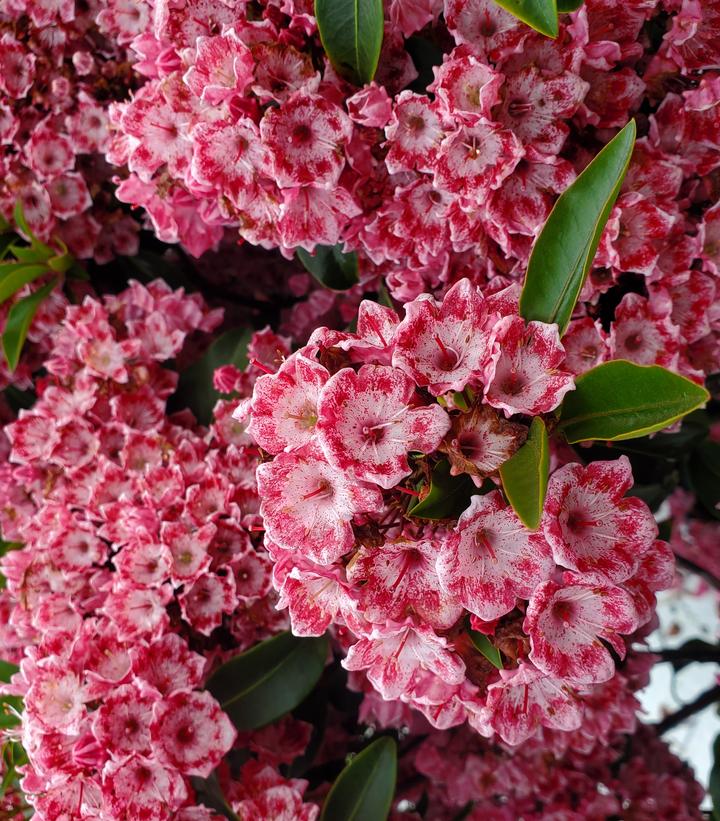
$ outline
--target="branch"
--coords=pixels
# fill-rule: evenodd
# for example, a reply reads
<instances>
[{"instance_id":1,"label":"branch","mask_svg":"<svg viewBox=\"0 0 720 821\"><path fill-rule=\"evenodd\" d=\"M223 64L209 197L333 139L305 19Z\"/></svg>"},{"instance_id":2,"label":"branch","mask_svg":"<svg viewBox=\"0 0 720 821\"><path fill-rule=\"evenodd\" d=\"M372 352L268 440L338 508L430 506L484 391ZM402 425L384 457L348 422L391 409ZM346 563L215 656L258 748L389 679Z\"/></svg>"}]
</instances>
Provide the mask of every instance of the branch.
<instances>
[{"instance_id":1,"label":"branch","mask_svg":"<svg viewBox=\"0 0 720 821\"><path fill-rule=\"evenodd\" d=\"M688 718L720 700L720 684L715 686L701 694L693 701L685 705L675 712L667 716L655 725L659 736L681 723Z\"/></svg>"},{"instance_id":2,"label":"branch","mask_svg":"<svg viewBox=\"0 0 720 821\"><path fill-rule=\"evenodd\" d=\"M720 647L696 648L681 648L650 650L642 655L651 655L659 657L661 662L675 662L680 661L689 663L694 662L702 663L707 662L716 663L720 664Z\"/></svg>"}]
</instances>

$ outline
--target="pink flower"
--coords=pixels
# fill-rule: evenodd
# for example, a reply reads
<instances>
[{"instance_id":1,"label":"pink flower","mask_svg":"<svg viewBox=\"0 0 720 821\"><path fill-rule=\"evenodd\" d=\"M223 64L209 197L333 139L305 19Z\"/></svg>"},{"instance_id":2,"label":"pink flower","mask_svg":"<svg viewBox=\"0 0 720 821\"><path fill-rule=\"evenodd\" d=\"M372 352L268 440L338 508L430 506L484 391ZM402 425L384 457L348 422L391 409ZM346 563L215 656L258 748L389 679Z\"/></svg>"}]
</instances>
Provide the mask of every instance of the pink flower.
<instances>
[{"instance_id":1,"label":"pink flower","mask_svg":"<svg viewBox=\"0 0 720 821\"><path fill-rule=\"evenodd\" d=\"M551 155L559 153L569 131L563 120L573 115L580 105L589 87L588 83L572 72L566 72L556 77L547 77L538 67L530 66L517 73L508 77L504 90L504 100L496 118L513 132L525 146L532 146L542 153Z\"/></svg>"},{"instance_id":2,"label":"pink flower","mask_svg":"<svg viewBox=\"0 0 720 821\"><path fill-rule=\"evenodd\" d=\"M482 496L474 496L468 509L460 516L456 529L441 547L437 562L437 571L442 587L468 610L486 621L491 621L511 611L515 606L517 597L528 598L537 586L550 577L553 565L549 547L541 533L528 531L511 508L506 505L499 490Z\"/></svg>"},{"instance_id":3,"label":"pink flower","mask_svg":"<svg viewBox=\"0 0 720 821\"><path fill-rule=\"evenodd\" d=\"M365 86L346 101L349 116L355 122L366 127L382 128L388 123L393 109L392 102L384 87L380 86L373 82Z\"/></svg>"},{"instance_id":4,"label":"pink flower","mask_svg":"<svg viewBox=\"0 0 720 821\"><path fill-rule=\"evenodd\" d=\"M339 470L349 471L359 479L375 483L386 489L391 488L412 472L406 456L409 451L431 452L437 448L450 425L448 415L437 405L414 407L415 393L413 381L400 370L387 366L363 365L357 373L349 368L343 369L329 379L319 398L317 431L318 440L328 460Z\"/></svg>"},{"instance_id":5,"label":"pink flower","mask_svg":"<svg viewBox=\"0 0 720 821\"><path fill-rule=\"evenodd\" d=\"M523 628L530 638L531 649L530 659L542 672L579 683L599 683L611 679L616 671L611 655L599 639L609 642L622 659L625 654L625 645L619 635L632 633L637 628L638 616L631 597L624 589L611 585L592 585L584 583L581 576L565 573L563 586L549 580L536 589L529 601Z\"/></svg>"},{"instance_id":6,"label":"pink flower","mask_svg":"<svg viewBox=\"0 0 720 821\"><path fill-rule=\"evenodd\" d=\"M489 685L486 710L489 724L506 743L513 745L521 744L534 736L540 727L568 731L577 730L581 725L583 712L580 699L562 680L542 673L527 662L521 662L519 667L514 671L500 670L501 680Z\"/></svg>"},{"instance_id":7,"label":"pink flower","mask_svg":"<svg viewBox=\"0 0 720 821\"><path fill-rule=\"evenodd\" d=\"M502 183L511 173L524 154L521 144L513 132L480 117L473 126L461 126L444 139L438 151L438 159L435 167L434 184L441 189L464 198L469 202L479 204L484 202L492 191L500 187Z\"/></svg>"},{"instance_id":8,"label":"pink flower","mask_svg":"<svg viewBox=\"0 0 720 821\"><path fill-rule=\"evenodd\" d=\"M574 388L573 376L560 368L565 355L559 336L557 326L534 321L526 323L520 316L506 316L495 325L495 336L500 352L492 379L486 392L486 400L491 406L505 410L507 414L522 413L533 415L550 412L558 406L566 393Z\"/></svg>"},{"instance_id":9,"label":"pink flower","mask_svg":"<svg viewBox=\"0 0 720 821\"><path fill-rule=\"evenodd\" d=\"M438 544L427 540L409 541L390 541L377 548L361 548L353 558L347 569L348 580L358 586L360 606L365 617L372 622L383 624L389 619L400 623L409 617L414 617L418 623L426 624L438 630L449 629L458 619L462 613L462 606L441 590L435 564L438 557Z\"/></svg>"},{"instance_id":10,"label":"pink flower","mask_svg":"<svg viewBox=\"0 0 720 821\"><path fill-rule=\"evenodd\" d=\"M410 91L403 91L396 99L391 119L385 130L386 137L390 147L386 159L386 165L391 174L404 170L432 171L438 148L444 136L436 104L431 103L426 96L416 94Z\"/></svg>"},{"instance_id":11,"label":"pink flower","mask_svg":"<svg viewBox=\"0 0 720 821\"><path fill-rule=\"evenodd\" d=\"M310 444L290 453L280 453L273 462L259 465L257 471L258 490L262 500L261 511L268 536L285 550L298 550L320 565L330 564L349 552L355 541L351 523L356 514L380 510L383 500L379 491L347 476L345 472L329 465L316 445Z\"/></svg>"},{"instance_id":12,"label":"pink flower","mask_svg":"<svg viewBox=\"0 0 720 821\"><path fill-rule=\"evenodd\" d=\"M232 28L221 36L211 37L199 37L196 42L196 52L194 64L184 75L184 82L197 97L210 106L220 106L236 94L241 94L253 78L254 60L248 47L237 36Z\"/></svg>"},{"instance_id":13,"label":"pink flower","mask_svg":"<svg viewBox=\"0 0 720 821\"><path fill-rule=\"evenodd\" d=\"M183 778L176 770L164 767L155 759L134 753L122 760L108 763L103 772L103 796L106 807L112 821L143 821L151 818L155 821L167 821L174 816L174 811L181 806L187 796L187 790Z\"/></svg>"},{"instance_id":14,"label":"pink flower","mask_svg":"<svg viewBox=\"0 0 720 821\"><path fill-rule=\"evenodd\" d=\"M0 40L0 89L11 98L23 98L28 92L32 86L35 76L36 57L11 36L10 32L5 32Z\"/></svg>"},{"instance_id":15,"label":"pink flower","mask_svg":"<svg viewBox=\"0 0 720 821\"><path fill-rule=\"evenodd\" d=\"M29 717L38 722L48 731L56 730L66 733L77 732L86 713L85 704L86 699L80 679L73 671L63 668L56 662L49 662L34 669L31 683L24 700L25 708Z\"/></svg>"},{"instance_id":16,"label":"pink flower","mask_svg":"<svg viewBox=\"0 0 720 821\"><path fill-rule=\"evenodd\" d=\"M428 628L412 626L408 623L396 625L390 623L386 627L374 629L369 637L363 637L351 647L346 658L342 663L347 670L365 670L369 680L385 699L396 699L408 691L416 679L426 671L432 672L448 685L459 685L465 678L465 666L461 659L447 649L447 642Z\"/></svg>"},{"instance_id":17,"label":"pink flower","mask_svg":"<svg viewBox=\"0 0 720 821\"><path fill-rule=\"evenodd\" d=\"M150 725L152 717L153 706L159 698L151 692L144 690L135 685L129 684L120 687L109 694L93 715L93 733L99 744L114 759L120 759L133 752L147 755L151 753Z\"/></svg>"},{"instance_id":18,"label":"pink flower","mask_svg":"<svg viewBox=\"0 0 720 821\"><path fill-rule=\"evenodd\" d=\"M234 743L237 733L227 716L208 692L176 691L164 700L157 703L154 713L155 717L151 728L152 738L159 757L170 765L188 774L208 777Z\"/></svg>"},{"instance_id":19,"label":"pink flower","mask_svg":"<svg viewBox=\"0 0 720 821\"><path fill-rule=\"evenodd\" d=\"M434 68L435 80L427 89L434 92L449 116L459 123L473 125L483 118L490 119L493 106L499 101L503 77L487 65L474 57L472 53L463 49L457 49L444 57L442 65Z\"/></svg>"},{"instance_id":20,"label":"pink flower","mask_svg":"<svg viewBox=\"0 0 720 821\"><path fill-rule=\"evenodd\" d=\"M407 372L422 387L427 387L435 396L451 391L462 391L467 384L478 385L492 362L491 338L486 305L477 288L464 278L454 285L447 293L441 303L422 297L407 304L405 317L396 331L393 364Z\"/></svg>"},{"instance_id":21,"label":"pink flower","mask_svg":"<svg viewBox=\"0 0 720 821\"><path fill-rule=\"evenodd\" d=\"M42 180L52 179L64 173L72 170L75 162L75 157L72 143L65 135L58 133L47 125L44 125L33 131L25 149L28 165L37 175Z\"/></svg>"},{"instance_id":22,"label":"pink flower","mask_svg":"<svg viewBox=\"0 0 720 821\"><path fill-rule=\"evenodd\" d=\"M331 189L336 185L345 162L343 147L352 135L351 121L339 107L323 97L299 91L288 99L281 107L268 110L260 125L261 134L270 152L273 178L281 188L290 188L301 185L322 186Z\"/></svg>"},{"instance_id":23,"label":"pink flower","mask_svg":"<svg viewBox=\"0 0 720 821\"><path fill-rule=\"evenodd\" d=\"M652 548L657 536L657 525L645 502L638 498L624 496L633 484L630 462L625 455L616 461L596 462L584 467L576 463L563 466L552 475L549 482L542 527L545 537L552 548L555 561L564 567L574 570L589 582L616 583L626 580L633 574L642 555Z\"/></svg>"}]
</instances>

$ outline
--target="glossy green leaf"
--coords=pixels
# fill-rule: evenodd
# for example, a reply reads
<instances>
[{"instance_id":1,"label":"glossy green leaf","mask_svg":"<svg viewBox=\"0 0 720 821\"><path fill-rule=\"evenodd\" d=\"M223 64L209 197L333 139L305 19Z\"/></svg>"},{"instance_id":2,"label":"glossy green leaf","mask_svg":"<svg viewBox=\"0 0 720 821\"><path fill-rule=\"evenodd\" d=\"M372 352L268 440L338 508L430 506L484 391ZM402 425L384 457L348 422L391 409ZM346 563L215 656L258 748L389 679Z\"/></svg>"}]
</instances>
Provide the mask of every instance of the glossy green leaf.
<instances>
[{"instance_id":1,"label":"glossy green leaf","mask_svg":"<svg viewBox=\"0 0 720 821\"><path fill-rule=\"evenodd\" d=\"M4 263L0 264L0 305L27 284L37 279L45 274L49 273L49 269L46 263L36 264L27 264L15 262L16 263Z\"/></svg>"},{"instance_id":2,"label":"glossy green leaf","mask_svg":"<svg viewBox=\"0 0 720 821\"><path fill-rule=\"evenodd\" d=\"M579 9L583 4L584 0L557 0L557 7L558 13L566 13L573 12Z\"/></svg>"},{"instance_id":3,"label":"glossy green leaf","mask_svg":"<svg viewBox=\"0 0 720 821\"><path fill-rule=\"evenodd\" d=\"M31 323L41 304L46 299L57 284L57 280L53 280L33 293L13 304L9 312L2 338L3 351L10 370L14 371L19 360Z\"/></svg>"},{"instance_id":4,"label":"glossy green leaf","mask_svg":"<svg viewBox=\"0 0 720 821\"><path fill-rule=\"evenodd\" d=\"M709 440L706 440L695 448L688 461L688 471L693 490L706 511L716 519L720 519L720 511L717 506L720 502L720 444Z\"/></svg>"},{"instance_id":5,"label":"glossy green leaf","mask_svg":"<svg viewBox=\"0 0 720 821\"><path fill-rule=\"evenodd\" d=\"M215 370L224 365L232 364L243 370L247 365L247 347L253 333L252 329L242 328L228 331L220 335L210 346L201 358L181 372L177 389L173 397L172 406L179 409L190 408L200 423L209 424L212 420L213 408L222 395L213 388L213 375Z\"/></svg>"},{"instance_id":6,"label":"glossy green leaf","mask_svg":"<svg viewBox=\"0 0 720 821\"><path fill-rule=\"evenodd\" d=\"M410 506L407 513L415 517L434 520L450 518L457 518L470 504L471 496L481 493L467 474L456 476L450 476L450 464L445 460L440 460L433 469L429 491L421 500Z\"/></svg>"},{"instance_id":7,"label":"glossy green leaf","mask_svg":"<svg viewBox=\"0 0 720 821\"><path fill-rule=\"evenodd\" d=\"M325 800L320 821L385 821L389 816L395 791L397 775L397 749L394 740L386 736L375 741L354 757L338 776Z\"/></svg>"},{"instance_id":8,"label":"glossy green leaf","mask_svg":"<svg viewBox=\"0 0 720 821\"><path fill-rule=\"evenodd\" d=\"M341 291L349 289L359 281L357 256L355 252L344 254L339 246L317 246L313 255L301 248L297 249L296 253L298 258L303 265L315 278L322 285L332 290Z\"/></svg>"},{"instance_id":9,"label":"glossy green leaf","mask_svg":"<svg viewBox=\"0 0 720 821\"><path fill-rule=\"evenodd\" d=\"M330 61L338 72L359 85L371 82L377 69L383 40L384 24L383 0L315 0L315 15L322 45Z\"/></svg>"},{"instance_id":10,"label":"glossy green leaf","mask_svg":"<svg viewBox=\"0 0 720 821\"><path fill-rule=\"evenodd\" d=\"M640 437L665 428L692 411L702 406L709 398L708 391L687 379L658 366L641 366L625 360L614 360L597 366L576 379L576 389L566 395L560 410L560 428L570 443L588 440L622 440Z\"/></svg>"},{"instance_id":11,"label":"glossy green leaf","mask_svg":"<svg viewBox=\"0 0 720 821\"><path fill-rule=\"evenodd\" d=\"M561 334L565 332L586 277L594 258L602 233L623 181L633 150L636 132L635 124L632 120L599 153L557 201L533 247L520 300L520 314L526 319L558 324Z\"/></svg>"},{"instance_id":12,"label":"glossy green leaf","mask_svg":"<svg viewBox=\"0 0 720 821\"><path fill-rule=\"evenodd\" d=\"M237 728L242 731L256 729L277 720L300 704L311 691L323 672L328 651L328 639L324 636L317 638L300 638L284 632L255 646L225 663L211 677L205 686L219 702Z\"/></svg>"},{"instance_id":13,"label":"glossy green leaf","mask_svg":"<svg viewBox=\"0 0 720 821\"><path fill-rule=\"evenodd\" d=\"M548 37L555 38L558 34L558 24L556 0L494 0L497 4L534 29Z\"/></svg>"},{"instance_id":14,"label":"glossy green leaf","mask_svg":"<svg viewBox=\"0 0 720 821\"><path fill-rule=\"evenodd\" d=\"M500 467L500 473L506 497L522 522L533 531L537 529L541 519L548 481L549 460L548 436L545 424L539 416L532 420L527 440L517 452Z\"/></svg>"},{"instance_id":15,"label":"glossy green leaf","mask_svg":"<svg viewBox=\"0 0 720 821\"><path fill-rule=\"evenodd\" d=\"M498 669L503 669L504 666L500 652L492 643L486 635L478 631L468 629L468 633L476 649L492 664Z\"/></svg>"},{"instance_id":16,"label":"glossy green leaf","mask_svg":"<svg viewBox=\"0 0 720 821\"><path fill-rule=\"evenodd\" d=\"M32 231L25 217L21 201L17 200L13 213L13 218L15 223L23 234L31 244L34 249L42 251L46 256L46 258L53 256L54 252L52 248L39 240Z\"/></svg>"}]
</instances>

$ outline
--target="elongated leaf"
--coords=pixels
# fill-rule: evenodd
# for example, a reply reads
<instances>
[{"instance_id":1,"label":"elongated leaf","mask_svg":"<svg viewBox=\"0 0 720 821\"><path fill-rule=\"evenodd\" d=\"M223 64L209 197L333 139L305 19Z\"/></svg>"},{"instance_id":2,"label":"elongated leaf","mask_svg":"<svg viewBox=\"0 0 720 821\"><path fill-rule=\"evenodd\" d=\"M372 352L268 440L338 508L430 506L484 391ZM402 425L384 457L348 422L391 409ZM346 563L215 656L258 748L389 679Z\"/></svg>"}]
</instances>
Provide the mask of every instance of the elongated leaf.
<instances>
[{"instance_id":1,"label":"elongated leaf","mask_svg":"<svg viewBox=\"0 0 720 821\"><path fill-rule=\"evenodd\" d=\"M625 360L615 360L597 366L576 379L576 389L566 395L560 410L560 428L570 443L588 440L625 440L643 436L661 430L704 404L710 398L707 391L684 377L657 366L640 366Z\"/></svg>"},{"instance_id":2,"label":"elongated leaf","mask_svg":"<svg viewBox=\"0 0 720 821\"><path fill-rule=\"evenodd\" d=\"M339 246L318 246L313 256L301 248L297 248L297 257L306 269L324 286L332 290L341 291L349 289L359 281L357 256L355 252L344 254Z\"/></svg>"},{"instance_id":3,"label":"elongated leaf","mask_svg":"<svg viewBox=\"0 0 720 821\"><path fill-rule=\"evenodd\" d=\"M40 306L57 284L57 280L53 280L35 292L13 304L9 312L2 338L3 350L10 370L14 371L18 362L32 321Z\"/></svg>"},{"instance_id":4,"label":"elongated leaf","mask_svg":"<svg viewBox=\"0 0 720 821\"><path fill-rule=\"evenodd\" d=\"M556 0L494 0L497 4L537 31L549 37L554 38L558 36L558 24Z\"/></svg>"},{"instance_id":5,"label":"elongated leaf","mask_svg":"<svg viewBox=\"0 0 720 821\"><path fill-rule=\"evenodd\" d=\"M478 631L468 629L468 633L476 649L492 664L498 669L503 669L502 658L500 652L490 641L486 635Z\"/></svg>"},{"instance_id":6,"label":"elongated leaf","mask_svg":"<svg viewBox=\"0 0 720 821\"><path fill-rule=\"evenodd\" d=\"M45 274L49 273L49 269L46 263L36 264L10 263L3 263L0 267L0 305L24 286Z\"/></svg>"},{"instance_id":7,"label":"elongated leaf","mask_svg":"<svg viewBox=\"0 0 720 821\"><path fill-rule=\"evenodd\" d=\"M222 395L213 388L213 374L216 369L224 365L232 364L243 370L247 365L247 346L252 336L252 329L242 328L228 331L219 336L200 359L181 372L177 389L172 399L173 408L190 408L201 424L209 424L212 420L213 408Z\"/></svg>"},{"instance_id":8,"label":"elongated leaf","mask_svg":"<svg viewBox=\"0 0 720 821\"><path fill-rule=\"evenodd\" d=\"M354 757L338 776L326 798L321 815L321 821L385 821L389 816L395 791L397 772L397 751L395 742L390 738L384 737L375 741Z\"/></svg>"},{"instance_id":9,"label":"elongated leaf","mask_svg":"<svg viewBox=\"0 0 720 821\"><path fill-rule=\"evenodd\" d=\"M480 492L468 475L450 476L450 464L445 460L440 460L432 470L430 489L426 496L408 509L408 515L425 519L434 519L456 518L469 506L471 496Z\"/></svg>"},{"instance_id":10,"label":"elongated leaf","mask_svg":"<svg viewBox=\"0 0 720 821\"><path fill-rule=\"evenodd\" d=\"M623 181L633 150L636 132L635 124L632 120L600 152L565 192L559 198L533 247L520 300L520 313L526 319L558 324L561 334L565 332L586 277L594 258L602 233Z\"/></svg>"},{"instance_id":11,"label":"elongated leaf","mask_svg":"<svg viewBox=\"0 0 720 821\"><path fill-rule=\"evenodd\" d=\"M548 437L545 425L541 418L536 417L532 420L527 441L515 454L500 467L500 473L506 497L522 522L533 531L537 529L541 519L548 481L549 461Z\"/></svg>"},{"instance_id":12,"label":"elongated leaf","mask_svg":"<svg viewBox=\"0 0 720 821\"><path fill-rule=\"evenodd\" d=\"M259 644L222 665L210 678L206 687L219 702L239 730L253 730L271 723L296 707L306 698L323 672L328 650L328 641L325 636L317 638L297 638L287 631Z\"/></svg>"},{"instance_id":13,"label":"elongated leaf","mask_svg":"<svg viewBox=\"0 0 720 821\"><path fill-rule=\"evenodd\" d=\"M377 69L382 44L384 27L383 0L315 0L315 14L322 45L329 59L338 72L359 85L371 82Z\"/></svg>"},{"instance_id":14,"label":"elongated leaf","mask_svg":"<svg viewBox=\"0 0 720 821\"><path fill-rule=\"evenodd\" d=\"M13 217L15 223L23 234L35 249L44 252L46 258L53 256L54 252L52 248L39 240L32 231L25 217L22 206L22 202L18 200L14 208Z\"/></svg>"},{"instance_id":15,"label":"elongated leaf","mask_svg":"<svg viewBox=\"0 0 720 821\"><path fill-rule=\"evenodd\" d=\"M557 0L557 7L558 13L566 13L573 12L580 8L583 4L584 0Z\"/></svg>"}]
</instances>

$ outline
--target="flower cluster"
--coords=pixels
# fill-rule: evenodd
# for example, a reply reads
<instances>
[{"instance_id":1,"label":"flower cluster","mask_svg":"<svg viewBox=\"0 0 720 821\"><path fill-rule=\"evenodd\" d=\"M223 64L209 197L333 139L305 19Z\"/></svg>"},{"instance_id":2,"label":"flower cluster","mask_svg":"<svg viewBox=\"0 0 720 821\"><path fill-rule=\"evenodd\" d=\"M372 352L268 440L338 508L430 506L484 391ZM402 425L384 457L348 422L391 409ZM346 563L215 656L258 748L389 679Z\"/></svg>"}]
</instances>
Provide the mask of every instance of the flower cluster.
<instances>
[{"instance_id":1,"label":"flower cluster","mask_svg":"<svg viewBox=\"0 0 720 821\"><path fill-rule=\"evenodd\" d=\"M440 295L457 279L467 275L480 285L495 278L504 284L523 277L530 249L555 200L615 129L636 114L641 137L567 339L568 366L578 373L610 357L664 365L697 378L712 371L719 355L715 298L720 214L711 175L720 163L718 125L720 45L714 31L720 8L717 0L646 0L631 4L610 0L587 0L576 14L562 17L560 36L554 42L536 33L489 0L388 4L381 68L373 83L359 90L340 77L322 55L309 4L267 2L231 8L221 0L202 4L203 15L196 14L197 0L184 0L154 13L141 2L146 24L128 46L138 55L136 70L148 79L131 100L114 106L110 161L130 170L118 189L120 199L145 208L160 239L181 242L195 255L219 242L223 226L234 226L245 240L284 251L339 243L359 253L364 277L383 274L394 297L403 303L427 291ZM432 82L419 78L409 51L436 50L442 44L442 64L434 66Z\"/></svg>"},{"instance_id":2,"label":"flower cluster","mask_svg":"<svg viewBox=\"0 0 720 821\"><path fill-rule=\"evenodd\" d=\"M420 802L421 788L429 791L431 811L427 818L436 821L450 817L468 805L472 807L466 817L474 821L489 818L505 821L521 818L533 821L555 818L571 821L617 817L637 819L641 821L700 821L703 815L699 808L704 792L687 768L650 729L644 728L632 735L615 739L618 744L594 749L590 754L567 753L536 739L510 751L501 745L491 748L462 729L433 735L422 743L414 759L415 768L426 777L420 788L408 793L407 802Z\"/></svg>"},{"instance_id":3,"label":"flower cluster","mask_svg":"<svg viewBox=\"0 0 720 821\"><path fill-rule=\"evenodd\" d=\"M433 725L442 729L468 720L478 731L517 745L542 726L576 730L583 718L583 696L615 675L615 664L607 646L624 657L625 639L652 618L655 591L671 583L673 560L644 501L624 495L633 486L629 460L583 464L556 458L539 531L526 529L496 485L498 469L527 437L526 417L551 413L574 385L556 327L518 317L515 285L486 297L466 278L455 284L441 302L423 296L407 304L402 322L392 309L365 300L361 304L355 333L318 329L306 345L288 357L275 373L261 376L235 416L249 419L247 431L270 458L256 468L267 549L275 562L273 579L296 635L320 635L332 624L348 649L345 668L363 672L385 700L400 700L422 711ZM449 476L469 475L480 489L466 501L461 515L428 514L408 503L444 465ZM466 627L482 633L507 662L498 672L476 648Z\"/></svg>"},{"instance_id":4,"label":"flower cluster","mask_svg":"<svg viewBox=\"0 0 720 821\"><path fill-rule=\"evenodd\" d=\"M254 474L257 457L241 427L233 422L229 402L219 402L211 428L198 427L189 411L167 416L166 401L177 385L177 373L162 365L179 354L189 333L212 330L222 318L198 299L157 281L146 287L134 282L120 294L67 307L53 335L44 378L36 380L37 402L3 430L6 460L0 469L0 525L4 540L23 546L4 555L0 568L8 583L0 598L0 632L5 658L21 664L10 689L25 699L21 740L29 758L22 785L39 818L94 818L141 819L185 818L174 813L194 801L189 776L208 776L235 742L236 731L216 701L200 687L213 666L230 652L242 650L284 627L284 617L273 609L269 558L253 542L258 506ZM266 331L255 335L250 350L259 361L287 352L283 340ZM217 372L221 390L249 390L258 369L244 374L231 366ZM269 776L258 774L259 786L237 800L262 802Z\"/></svg>"},{"instance_id":5,"label":"flower cluster","mask_svg":"<svg viewBox=\"0 0 720 821\"><path fill-rule=\"evenodd\" d=\"M107 261L115 255L137 254L139 225L112 199L111 171L102 157L109 141L107 106L113 98L126 96L133 79L123 44L103 36L95 19L97 5L72 1L44 2L38 0L11 0L0 7L0 213L10 220L16 203L20 203L31 229L45 241L52 235L61 239L76 257ZM131 18L133 11L128 8L122 16ZM100 20L109 12L100 8Z\"/></svg>"}]
</instances>

